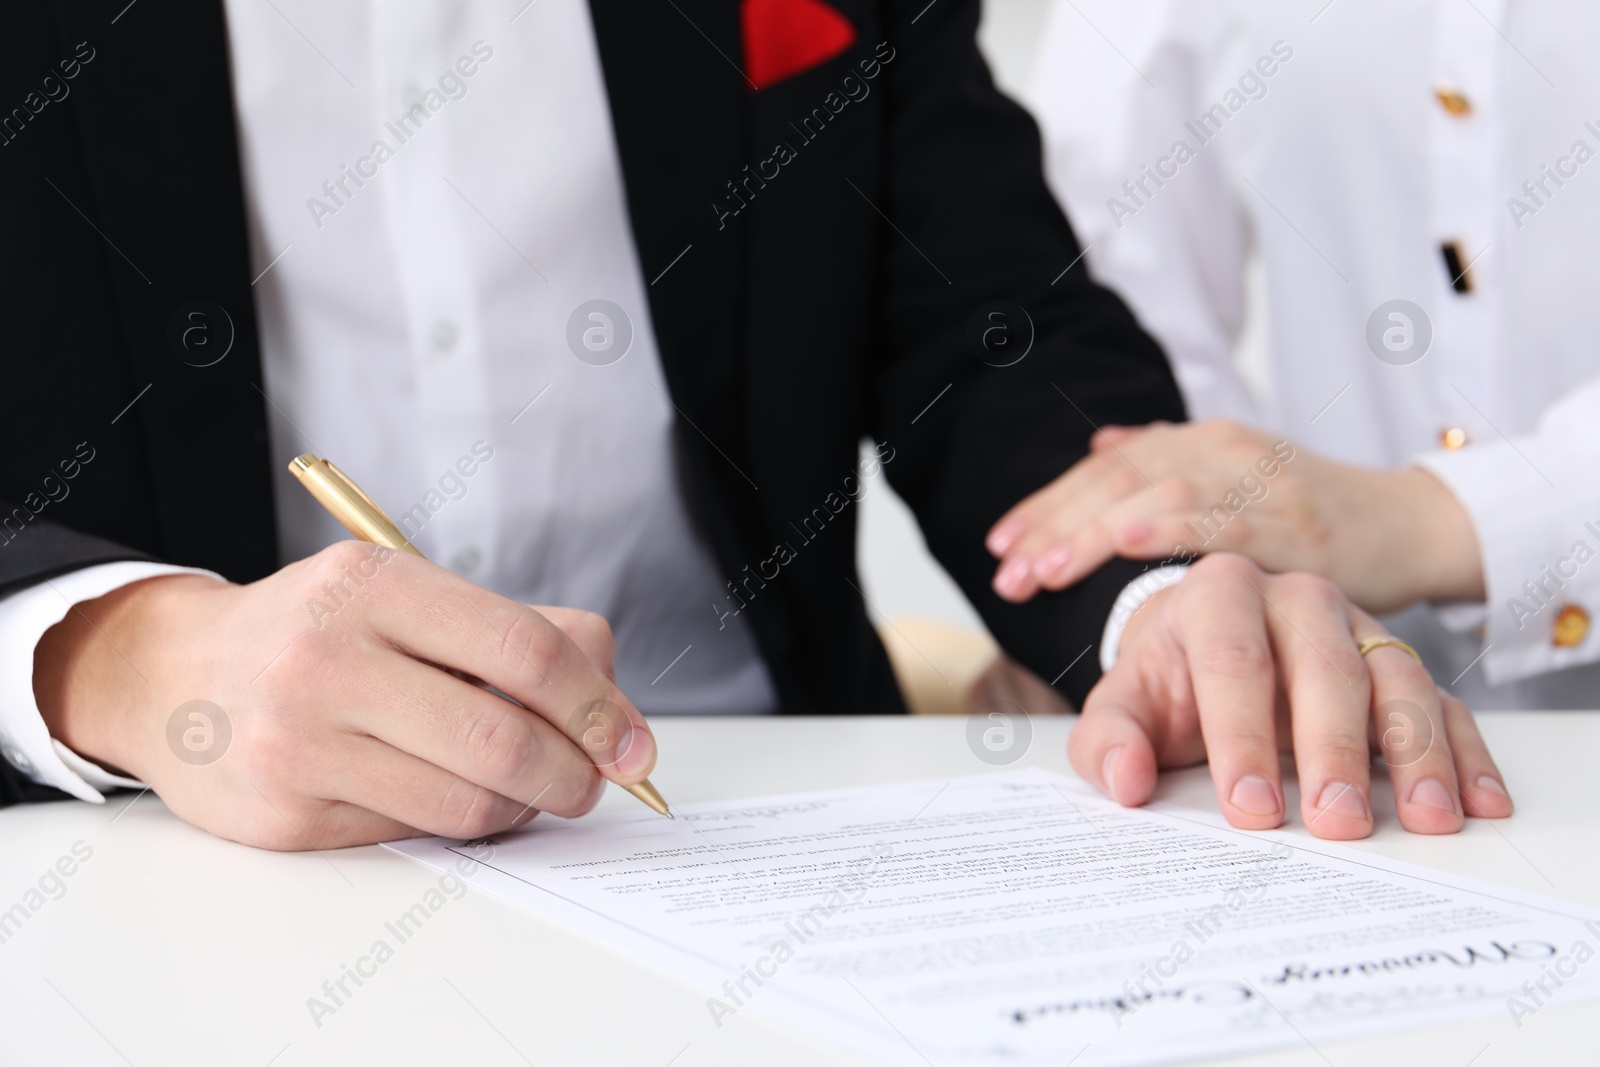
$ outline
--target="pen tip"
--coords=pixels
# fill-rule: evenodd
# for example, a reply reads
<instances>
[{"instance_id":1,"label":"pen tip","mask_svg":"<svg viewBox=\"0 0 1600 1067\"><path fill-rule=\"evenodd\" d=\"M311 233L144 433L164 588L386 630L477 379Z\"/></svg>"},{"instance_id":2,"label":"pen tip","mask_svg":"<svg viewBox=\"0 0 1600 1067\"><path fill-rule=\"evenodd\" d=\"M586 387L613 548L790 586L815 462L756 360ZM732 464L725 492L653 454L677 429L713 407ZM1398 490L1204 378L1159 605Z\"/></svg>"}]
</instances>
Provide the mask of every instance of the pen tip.
<instances>
[{"instance_id":1,"label":"pen tip","mask_svg":"<svg viewBox=\"0 0 1600 1067\"><path fill-rule=\"evenodd\" d=\"M633 794L653 810L660 814L672 817L667 802L647 779L624 787L629 792Z\"/></svg>"}]
</instances>

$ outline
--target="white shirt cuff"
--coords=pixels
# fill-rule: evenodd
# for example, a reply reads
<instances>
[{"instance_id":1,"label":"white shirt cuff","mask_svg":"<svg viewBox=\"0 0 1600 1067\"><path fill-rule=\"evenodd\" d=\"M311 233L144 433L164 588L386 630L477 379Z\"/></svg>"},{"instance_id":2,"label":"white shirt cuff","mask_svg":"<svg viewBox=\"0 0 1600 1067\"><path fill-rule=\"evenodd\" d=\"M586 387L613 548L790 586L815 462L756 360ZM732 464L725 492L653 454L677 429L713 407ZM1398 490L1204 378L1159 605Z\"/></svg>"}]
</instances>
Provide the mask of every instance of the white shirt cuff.
<instances>
[{"instance_id":1,"label":"white shirt cuff","mask_svg":"<svg viewBox=\"0 0 1600 1067\"><path fill-rule=\"evenodd\" d=\"M1587 563L1600 549L1600 533L1592 471L1598 455L1577 436L1545 433L1517 437L1517 443L1494 441L1420 455L1413 461L1435 475L1448 487L1471 518L1480 545L1487 598L1483 612L1474 617L1467 604L1438 615L1450 629L1470 620L1484 626L1484 673L1490 683L1497 685L1600 659L1600 635L1593 626L1574 646L1555 642L1556 622L1569 606L1591 616L1600 613L1600 567Z\"/></svg>"},{"instance_id":2,"label":"white shirt cuff","mask_svg":"<svg viewBox=\"0 0 1600 1067\"><path fill-rule=\"evenodd\" d=\"M1102 672L1109 672L1116 661L1121 637L1129 621L1136 612L1158 592L1182 580L1188 569L1188 565L1166 565L1141 574L1126 586L1115 601L1105 626L1100 647L1100 661Z\"/></svg>"},{"instance_id":3,"label":"white shirt cuff","mask_svg":"<svg viewBox=\"0 0 1600 1067\"><path fill-rule=\"evenodd\" d=\"M62 619L75 604L91 600L138 580L170 574L198 574L221 579L212 572L163 564L131 561L94 565L46 580L0 598L0 754L16 769L37 783L55 787L91 803L104 803L101 790L124 787L140 788L143 783L113 774L78 755L50 736L32 690L34 650L46 631Z\"/></svg>"}]
</instances>

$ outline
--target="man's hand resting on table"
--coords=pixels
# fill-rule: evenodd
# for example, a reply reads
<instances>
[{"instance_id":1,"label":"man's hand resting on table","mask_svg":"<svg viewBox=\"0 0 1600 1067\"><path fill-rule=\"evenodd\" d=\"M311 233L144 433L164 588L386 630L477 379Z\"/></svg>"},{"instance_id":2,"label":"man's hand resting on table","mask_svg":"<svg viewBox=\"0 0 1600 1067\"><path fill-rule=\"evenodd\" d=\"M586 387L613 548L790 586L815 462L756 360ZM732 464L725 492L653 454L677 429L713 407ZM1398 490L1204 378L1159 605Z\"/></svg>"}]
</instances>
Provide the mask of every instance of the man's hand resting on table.
<instances>
[{"instance_id":1,"label":"man's hand resting on table","mask_svg":"<svg viewBox=\"0 0 1600 1067\"><path fill-rule=\"evenodd\" d=\"M1401 826L1418 833L1454 833L1467 815L1503 818L1513 806L1470 711L1436 686L1427 671L1403 649L1386 645L1360 656L1357 641L1386 632L1326 579L1308 574L1269 575L1243 556L1217 553L1195 563L1182 581L1155 594L1126 623L1115 664L1090 693L1068 743L1070 762L1081 776L1124 805L1142 804L1154 793L1158 770L1208 761L1221 810L1232 825L1250 830L1277 827L1285 817L1279 750L1292 750L1298 773L1302 821L1319 838L1350 839L1368 836L1373 826L1369 777L1374 752L1388 762Z\"/></svg>"},{"instance_id":2,"label":"man's hand resting on table","mask_svg":"<svg viewBox=\"0 0 1600 1067\"><path fill-rule=\"evenodd\" d=\"M517 605L411 555L345 541L245 587L187 574L147 579L81 605L47 633L35 652L35 695L53 736L86 757L144 780L183 819L226 838L272 849L332 848L426 834L471 838L525 823L541 810L572 817L593 808L607 779L628 785L649 775L656 748L644 719L612 681L613 642L605 620L589 612ZM169 721L180 706L200 698L225 709L232 734L223 756L204 766L186 760L169 743ZM521 702L522 708L474 684L479 679Z\"/></svg>"}]
</instances>

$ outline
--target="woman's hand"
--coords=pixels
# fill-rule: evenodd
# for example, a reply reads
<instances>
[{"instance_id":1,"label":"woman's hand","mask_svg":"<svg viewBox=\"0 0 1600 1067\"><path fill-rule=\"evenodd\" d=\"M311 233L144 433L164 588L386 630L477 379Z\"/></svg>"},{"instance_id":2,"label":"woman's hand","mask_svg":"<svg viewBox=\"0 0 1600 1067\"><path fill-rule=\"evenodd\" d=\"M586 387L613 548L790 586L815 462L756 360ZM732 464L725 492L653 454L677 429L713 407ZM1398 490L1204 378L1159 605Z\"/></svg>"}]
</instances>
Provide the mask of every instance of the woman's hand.
<instances>
[{"instance_id":1,"label":"woman's hand","mask_svg":"<svg viewBox=\"0 0 1600 1067\"><path fill-rule=\"evenodd\" d=\"M1484 594L1480 552L1470 517L1443 483L1424 469L1376 470L1338 463L1228 419L1189 424L1156 423L1144 428L1105 427L1092 438L1092 455L1009 511L989 532L987 548L1001 560L993 585L1002 598L1027 601L1040 589L1059 590L1085 577L1111 557L1184 561L1210 552L1235 552L1274 572L1304 571L1332 579L1357 605L1376 614L1397 610L1419 600L1481 599Z\"/></svg>"}]
</instances>

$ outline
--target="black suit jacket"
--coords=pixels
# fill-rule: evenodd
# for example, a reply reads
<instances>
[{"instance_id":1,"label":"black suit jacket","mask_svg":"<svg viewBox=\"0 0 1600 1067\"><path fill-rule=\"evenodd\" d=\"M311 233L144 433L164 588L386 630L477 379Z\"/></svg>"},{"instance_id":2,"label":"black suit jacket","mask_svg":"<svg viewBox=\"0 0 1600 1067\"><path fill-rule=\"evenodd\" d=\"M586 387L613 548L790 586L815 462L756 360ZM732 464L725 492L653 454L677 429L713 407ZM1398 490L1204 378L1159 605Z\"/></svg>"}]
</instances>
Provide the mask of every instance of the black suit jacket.
<instances>
[{"instance_id":1,"label":"black suit jacket","mask_svg":"<svg viewBox=\"0 0 1600 1067\"><path fill-rule=\"evenodd\" d=\"M1050 679L1098 638L1113 598L1140 568L1118 560L1072 590L1009 606L992 594L984 531L1008 507L1079 460L1095 425L1182 418L1181 401L1162 354L1116 297L1088 279L1079 247L1043 181L1037 131L1025 113L996 90L976 48L977 0L835 0L860 35L844 54L759 92L743 78L738 5L732 0L594 0L591 5L638 253L649 287L650 309L678 423L690 503L726 576L741 583L784 543L798 550L745 608L787 712L895 711L904 707L856 586L854 508L846 507L804 545L797 526L839 491L865 434L894 450L886 475L915 511L928 543L1010 654ZM278 566L270 479L285 477L286 456L269 455L224 15L217 0L126 6L126 0L42 0L8 10L0 45L0 303L5 361L0 416L0 594L92 562L147 557L207 567L243 583ZM197 367L173 331L192 301L204 301L234 347L218 364ZM982 329L999 323L1028 355L1009 367L980 359ZM1058 684L1079 703L1099 673L1088 654ZM996 300L1015 305L1001 321L986 316ZM0 787L13 800L26 788L12 775Z\"/></svg>"}]
</instances>

